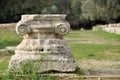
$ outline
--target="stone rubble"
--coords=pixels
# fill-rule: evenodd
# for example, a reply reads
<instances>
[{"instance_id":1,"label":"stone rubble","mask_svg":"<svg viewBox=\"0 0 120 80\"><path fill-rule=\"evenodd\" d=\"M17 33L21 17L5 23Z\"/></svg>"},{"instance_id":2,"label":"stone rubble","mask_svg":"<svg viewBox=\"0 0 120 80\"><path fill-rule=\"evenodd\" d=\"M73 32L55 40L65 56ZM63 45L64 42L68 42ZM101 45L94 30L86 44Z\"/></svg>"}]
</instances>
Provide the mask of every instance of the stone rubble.
<instances>
[{"instance_id":1,"label":"stone rubble","mask_svg":"<svg viewBox=\"0 0 120 80\"><path fill-rule=\"evenodd\" d=\"M113 24L103 25L102 29L107 32L113 33L120 34L120 23L116 24Z\"/></svg>"}]
</instances>

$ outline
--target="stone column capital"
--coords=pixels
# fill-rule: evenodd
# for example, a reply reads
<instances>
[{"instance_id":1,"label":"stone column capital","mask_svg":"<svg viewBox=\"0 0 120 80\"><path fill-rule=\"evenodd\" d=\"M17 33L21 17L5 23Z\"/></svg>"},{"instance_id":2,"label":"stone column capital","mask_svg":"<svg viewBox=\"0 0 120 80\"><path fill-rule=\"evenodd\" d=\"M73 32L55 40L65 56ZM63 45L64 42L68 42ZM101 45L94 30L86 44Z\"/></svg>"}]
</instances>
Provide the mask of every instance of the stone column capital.
<instances>
[{"instance_id":1,"label":"stone column capital","mask_svg":"<svg viewBox=\"0 0 120 80\"><path fill-rule=\"evenodd\" d=\"M31 30L28 24L24 21L19 21L16 26L16 30L17 34L23 35L27 34L31 32Z\"/></svg>"}]
</instances>

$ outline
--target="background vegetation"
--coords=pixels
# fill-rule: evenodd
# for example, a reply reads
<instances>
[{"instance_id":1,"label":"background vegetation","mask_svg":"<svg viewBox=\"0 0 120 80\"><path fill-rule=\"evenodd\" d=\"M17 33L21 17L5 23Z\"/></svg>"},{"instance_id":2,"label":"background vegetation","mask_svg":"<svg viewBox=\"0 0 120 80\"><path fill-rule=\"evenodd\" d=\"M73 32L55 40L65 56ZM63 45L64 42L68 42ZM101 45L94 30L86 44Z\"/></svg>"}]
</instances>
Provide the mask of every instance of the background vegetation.
<instances>
[{"instance_id":1,"label":"background vegetation","mask_svg":"<svg viewBox=\"0 0 120 80\"><path fill-rule=\"evenodd\" d=\"M70 23L72 26L72 28L80 28L82 27L88 29L92 28L93 25L100 24L112 23L116 22L120 22L120 0L17 0L19 1L14 0L10 0L4 1L6 0L0 0L0 23L12 22L16 22L19 21L22 14L66 14L68 15L67 18Z\"/></svg>"}]
</instances>

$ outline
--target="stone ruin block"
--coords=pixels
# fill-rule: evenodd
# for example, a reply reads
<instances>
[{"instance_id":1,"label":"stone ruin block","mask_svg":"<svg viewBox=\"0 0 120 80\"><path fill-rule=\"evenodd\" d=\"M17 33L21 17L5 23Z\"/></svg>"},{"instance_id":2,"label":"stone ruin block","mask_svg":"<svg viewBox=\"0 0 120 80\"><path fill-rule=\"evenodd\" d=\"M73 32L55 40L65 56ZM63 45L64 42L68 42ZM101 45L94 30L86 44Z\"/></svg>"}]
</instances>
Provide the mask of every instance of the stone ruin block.
<instances>
[{"instance_id":1,"label":"stone ruin block","mask_svg":"<svg viewBox=\"0 0 120 80\"><path fill-rule=\"evenodd\" d=\"M40 73L42 72L51 71L68 72L74 72L77 68L78 67L76 61L75 61L73 56L66 42L63 38L63 36L69 33L70 29L70 24L65 19L66 15L46 15L35 14L31 15L22 15L22 19L17 23L16 28L16 32L24 37L22 41L17 47L15 51L15 55L13 55L9 63L9 70L12 71L18 72L22 70L23 63L25 65L26 69L31 70L29 69L34 68L36 72Z\"/></svg>"}]
</instances>

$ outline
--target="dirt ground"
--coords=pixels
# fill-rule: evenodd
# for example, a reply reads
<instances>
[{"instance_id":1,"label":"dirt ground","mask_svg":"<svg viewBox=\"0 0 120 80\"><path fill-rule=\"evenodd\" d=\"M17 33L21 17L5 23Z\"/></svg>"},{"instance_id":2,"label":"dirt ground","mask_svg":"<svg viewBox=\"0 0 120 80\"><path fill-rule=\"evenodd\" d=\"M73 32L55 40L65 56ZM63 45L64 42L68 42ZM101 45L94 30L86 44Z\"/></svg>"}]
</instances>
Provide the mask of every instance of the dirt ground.
<instances>
[{"instance_id":1,"label":"dirt ground","mask_svg":"<svg viewBox=\"0 0 120 80\"><path fill-rule=\"evenodd\" d=\"M107 60L101 60L99 61L94 59L91 59L87 60L83 60L77 63L79 64L80 68L85 69L120 69L120 61L115 61L111 60L113 61Z\"/></svg>"}]
</instances>

